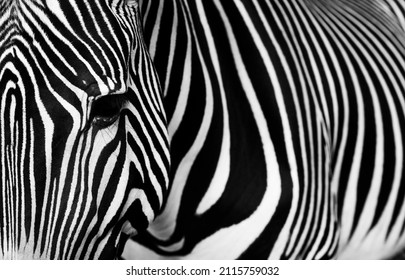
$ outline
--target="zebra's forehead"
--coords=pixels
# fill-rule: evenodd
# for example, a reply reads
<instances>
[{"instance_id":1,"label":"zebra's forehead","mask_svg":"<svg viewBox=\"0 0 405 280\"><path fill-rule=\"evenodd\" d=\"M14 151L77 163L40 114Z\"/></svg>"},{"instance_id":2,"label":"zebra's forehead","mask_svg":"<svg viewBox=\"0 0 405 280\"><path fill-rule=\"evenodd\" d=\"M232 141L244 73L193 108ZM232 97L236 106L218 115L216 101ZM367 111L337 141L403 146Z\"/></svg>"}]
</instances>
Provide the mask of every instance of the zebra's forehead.
<instances>
[{"instance_id":1,"label":"zebra's forehead","mask_svg":"<svg viewBox=\"0 0 405 280\"><path fill-rule=\"evenodd\" d=\"M6 53L8 48L19 49L13 52L13 59L18 59L22 56L31 58L35 61L29 61L30 65L40 65L43 76L49 77L50 83L54 80L62 84L68 85L79 98L84 94L92 96L124 93L127 89L129 55L132 49L136 47L139 39L136 34L138 22L137 17L137 5L124 5L124 1L108 1L104 0L86 1L29 0L28 0L4 1L0 6L0 49L2 54Z\"/></svg>"},{"instance_id":2,"label":"zebra's forehead","mask_svg":"<svg viewBox=\"0 0 405 280\"><path fill-rule=\"evenodd\" d=\"M62 113L55 104L54 97L61 98L80 116L82 129L88 124L94 98L101 96L127 93L129 84L129 72L136 73L137 69L133 66L138 64L132 54L139 48L141 37L138 33L140 31L137 6L118 1L97 0L91 1L22 0L18 1L1 1L0 6L0 83L8 86L0 91L1 98L5 100L15 95L20 97L16 100L26 100L18 106L24 106L28 117L37 111L34 105L37 98L41 97L47 110L51 115L58 116Z\"/></svg>"}]
</instances>

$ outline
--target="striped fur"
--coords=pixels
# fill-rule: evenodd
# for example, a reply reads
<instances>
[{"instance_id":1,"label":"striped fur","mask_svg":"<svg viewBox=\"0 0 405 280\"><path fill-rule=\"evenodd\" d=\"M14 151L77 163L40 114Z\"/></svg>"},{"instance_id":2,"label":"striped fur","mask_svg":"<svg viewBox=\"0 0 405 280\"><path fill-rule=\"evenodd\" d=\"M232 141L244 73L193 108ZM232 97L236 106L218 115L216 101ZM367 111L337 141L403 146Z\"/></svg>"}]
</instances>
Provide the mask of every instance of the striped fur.
<instances>
[{"instance_id":1,"label":"striped fur","mask_svg":"<svg viewBox=\"0 0 405 280\"><path fill-rule=\"evenodd\" d=\"M139 235L127 245L124 256L128 258L277 259L387 258L405 248L405 183L404 179L405 107L405 53L404 4L403 0L232 0L161 1L143 0L142 5L146 41L160 77L165 99L172 158L169 195L163 211L146 232Z\"/></svg>"},{"instance_id":2,"label":"striped fur","mask_svg":"<svg viewBox=\"0 0 405 280\"><path fill-rule=\"evenodd\" d=\"M169 159L165 117L158 80L143 40L137 1L109 0L7 0L0 3L0 259L66 259L117 258L126 237L146 228L161 207L167 188ZM101 110L95 110L95 105L108 96Z\"/></svg>"}]
</instances>

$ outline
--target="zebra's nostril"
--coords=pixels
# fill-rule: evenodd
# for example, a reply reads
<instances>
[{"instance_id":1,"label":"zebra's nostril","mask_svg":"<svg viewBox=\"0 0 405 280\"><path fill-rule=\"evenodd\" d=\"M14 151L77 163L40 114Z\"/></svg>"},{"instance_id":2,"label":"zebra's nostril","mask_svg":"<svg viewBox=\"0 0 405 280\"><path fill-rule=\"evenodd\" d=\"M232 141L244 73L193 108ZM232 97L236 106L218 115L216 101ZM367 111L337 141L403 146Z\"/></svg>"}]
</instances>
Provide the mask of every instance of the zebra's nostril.
<instances>
[{"instance_id":1,"label":"zebra's nostril","mask_svg":"<svg viewBox=\"0 0 405 280\"><path fill-rule=\"evenodd\" d=\"M114 123L118 118L123 107L127 101L127 97L123 94L112 94L114 95L100 96L92 101L90 115L88 120L99 127L104 128Z\"/></svg>"},{"instance_id":2,"label":"zebra's nostril","mask_svg":"<svg viewBox=\"0 0 405 280\"><path fill-rule=\"evenodd\" d=\"M100 94L100 90L97 84L95 83L91 83L93 84L88 85L86 89L87 94L90 96L98 96Z\"/></svg>"}]
</instances>

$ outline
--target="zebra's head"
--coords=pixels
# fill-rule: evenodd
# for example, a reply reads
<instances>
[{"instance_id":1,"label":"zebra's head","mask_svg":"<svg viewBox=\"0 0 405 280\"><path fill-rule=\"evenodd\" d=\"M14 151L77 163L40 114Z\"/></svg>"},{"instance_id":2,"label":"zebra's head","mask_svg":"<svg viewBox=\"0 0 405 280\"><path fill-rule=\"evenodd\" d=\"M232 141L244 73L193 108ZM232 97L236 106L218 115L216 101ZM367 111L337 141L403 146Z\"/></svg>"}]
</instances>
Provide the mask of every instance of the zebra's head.
<instances>
[{"instance_id":1,"label":"zebra's head","mask_svg":"<svg viewBox=\"0 0 405 280\"><path fill-rule=\"evenodd\" d=\"M161 206L168 182L167 176L169 160L165 118L158 80L143 41L137 0L6 0L0 1L0 258L115 258L124 237L146 228Z\"/></svg>"}]
</instances>

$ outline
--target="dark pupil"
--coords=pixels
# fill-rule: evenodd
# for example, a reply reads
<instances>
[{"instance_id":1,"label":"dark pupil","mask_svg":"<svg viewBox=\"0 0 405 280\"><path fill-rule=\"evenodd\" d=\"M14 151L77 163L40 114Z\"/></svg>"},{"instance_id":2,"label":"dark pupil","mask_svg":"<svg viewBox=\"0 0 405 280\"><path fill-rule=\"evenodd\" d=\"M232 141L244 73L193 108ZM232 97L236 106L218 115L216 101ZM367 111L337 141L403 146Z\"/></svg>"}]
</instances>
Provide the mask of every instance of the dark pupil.
<instances>
[{"instance_id":1,"label":"dark pupil","mask_svg":"<svg viewBox=\"0 0 405 280\"><path fill-rule=\"evenodd\" d=\"M98 118L103 118L107 119L116 117L120 112L123 105L126 100L125 96L122 94L112 95L104 96L99 98L93 102L91 112L91 116L90 114L91 119Z\"/></svg>"}]
</instances>

